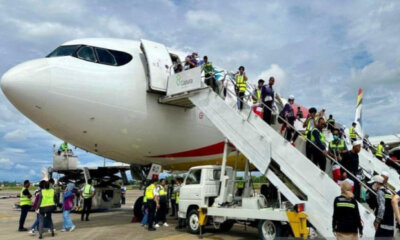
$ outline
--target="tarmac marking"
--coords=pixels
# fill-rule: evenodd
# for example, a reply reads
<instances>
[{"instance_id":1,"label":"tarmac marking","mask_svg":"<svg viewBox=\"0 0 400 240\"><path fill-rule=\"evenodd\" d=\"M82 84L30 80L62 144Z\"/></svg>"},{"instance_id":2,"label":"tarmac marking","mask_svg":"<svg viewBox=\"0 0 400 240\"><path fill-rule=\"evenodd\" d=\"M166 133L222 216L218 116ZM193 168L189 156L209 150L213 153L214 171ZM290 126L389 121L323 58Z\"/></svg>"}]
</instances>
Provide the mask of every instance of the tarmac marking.
<instances>
[{"instance_id":1,"label":"tarmac marking","mask_svg":"<svg viewBox=\"0 0 400 240\"><path fill-rule=\"evenodd\" d=\"M178 235L174 235L166 237L156 238L153 240L198 240L199 238L199 236L197 235L179 234ZM222 239L217 237L205 236L203 235L203 239L219 240Z\"/></svg>"}]
</instances>

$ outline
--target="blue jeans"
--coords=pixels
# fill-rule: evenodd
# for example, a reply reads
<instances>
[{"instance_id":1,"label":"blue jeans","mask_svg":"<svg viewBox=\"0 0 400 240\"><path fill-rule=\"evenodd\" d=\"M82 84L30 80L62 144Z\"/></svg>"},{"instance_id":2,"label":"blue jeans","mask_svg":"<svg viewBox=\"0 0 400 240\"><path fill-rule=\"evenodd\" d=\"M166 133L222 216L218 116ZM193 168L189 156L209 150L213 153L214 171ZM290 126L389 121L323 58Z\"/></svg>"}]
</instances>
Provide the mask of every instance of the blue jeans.
<instances>
[{"instance_id":1,"label":"blue jeans","mask_svg":"<svg viewBox=\"0 0 400 240\"><path fill-rule=\"evenodd\" d=\"M144 215L141 222L142 226L146 225L148 220L148 211L146 208L144 211Z\"/></svg>"},{"instance_id":2,"label":"blue jeans","mask_svg":"<svg viewBox=\"0 0 400 240\"><path fill-rule=\"evenodd\" d=\"M70 211L72 210L63 210L63 224L62 228L65 229L69 229L74 226L74 225L70 217Z\"/></svg>"},{"instance_id":3,"label":"blue jeans","mask_svg":"<svg viewBox=\"0 0 400 240\"><path fill-rule=\"evenodd\" d=\"M36 219L34 223L32 224L31 229L33 229L38 230L39 226L39 214L36 214Z\"/></svg>"}]
</instances>

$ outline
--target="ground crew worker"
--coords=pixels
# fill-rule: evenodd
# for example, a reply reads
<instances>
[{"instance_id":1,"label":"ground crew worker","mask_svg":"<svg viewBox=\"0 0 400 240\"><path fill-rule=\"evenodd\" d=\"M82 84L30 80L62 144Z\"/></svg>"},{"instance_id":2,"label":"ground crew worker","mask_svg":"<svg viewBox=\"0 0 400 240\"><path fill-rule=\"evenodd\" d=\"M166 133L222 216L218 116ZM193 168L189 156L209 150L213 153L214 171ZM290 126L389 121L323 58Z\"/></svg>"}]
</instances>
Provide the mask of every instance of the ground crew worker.
<instances>
[{"instance_id":1,"label":"ground crew worker","mask_svg":"<svg viewBox=\"0 0 400 240\"><path fill-rule=\"evenodd\" d=\"M379 160L383 161L384 157L383 159L384 153L384 147L385 145L383 141L381 141L377 148L375 155Z\"/></svg>"},{"instance_id":2,"label":"ground crew worker","mask_svg":"<svg viewBox=\"0 0 400 240\"><path fill-rule=\"evenodd\" d=\"M32 207L32 203L31 200L32 196L29 191L30 184L29 180L25 180L24 183L24 187L21 189L20 194L20 199L19 203L21 210L21 212L19 222L19 226L18 231L27 231L26 227L25 229L24 226L25 220L27 216L28 212L31 208Z\"/></svg>"},{"instance_id":3,"label":"ground crew worker","mask_svg":"<svg viewBox=\"0 0 400 240\"><path fill-rule=\"evenodd\" d=\"M69 147L67 142L65 140L60 146L58 151L58 155L62 154L61 153L61 152L65 152L69 150Z\"/></svg>"},{"instance_id":4,"label":"ground crew worker","mask_svg":"<svg viewBox=\"0 0 400 240\"><path fill-rule=\"evenodd\" d=\"M168 189L170 198L171 211L171 215L170 215L171 217L175 216L176 212L176 193L174 193L175 183L175 181L173 180L171 180L171 183Z\"/></svg>"},{"instance_id":5,"label":"ground crew worker","mask_svg":"<svg viewBox=\"0 0 400 240\"><path fill-rule=\"evenodd\" d=\"M237 182L237 189L236 196L242 196L243 194L244 186L244 182L241 178L240 181Z\"/></svg>"},{"instance_id":6,"label":"ground crew worker","mask_svg":"<svg viewBox=\"0 0 400 240\"><path fill-rule=\"evenodd\" d=\"M332 227L334 234L338 240L358 239L358 236L362 237L363 233L363 228L357 201L354 198L352 191L352 187L350 183L344 180L341 184L341 195L335 198L334 203L334 208L332 220Z\"/></svg>"},{"instance_id":7,"label":"ground crew worker","mask_svg":"<svg viewBox=\"0 0 400 240\"><path fill-rule=\"evenodd\" d=\"M346 145L343 140L342 141L339 137L339 131L338 129L334 129L332 132L333 140L329 143L329 147L328 154L332 157L339 161L343 160L342 159L342 154L347 152L348 151Z\"/></svg>"},{"instance_id":8,"label":"ground crew worker","mask_svg":"<svg viewBox=\"0 0 400 240\"><path fill-rule=\"evenodd\" d=\"M349 135L351 142L352 143L357 140L357 136L361 138L357 132L356 133L355 128L357 124L354 121L352 124L352 128L351 126L349 130Z\"/></svg>"},{"instance_id":9,"label":"ground crew worker","mask_svg":"<svg viewBox=\"0 0 400 240\"><path fill-rule=\"evenodd\" d=\"M158 195L157 190L157 181L156 179L152 179L149 186L147 186L145 192L145 196L147 201L148 217L148 222L147 220L148 227L148 231L154 231L156 230L153 226L155 216L155 212L159 207Z\"/></svg>"},{"instance_id":10,"label":"ground crew worker","mask_svg":"<svg viewBox=\"0 0 400 240\"><path fill-rule=\"evenodd\" d=\"M264 103L263 108L263 119L267 124L271 125L272 117L272 110L274 106L275 95L274 92L273 86L275 82L274 76L273 78L272 75L269 79L269 81L268 85L264 85L261 92L261 101Z\"/></svg>"},{"instance_id":11,"label":"ground crew worker","mask_svg":"<svg viewBox=\"0 0 400 240\"><path fill-rule=\"evenodd\" d=\"M244 100L245 94L247 87L247 81L248 79L245 72L245 69L242 65L241 67L240 65L239 70L236 74L236 89L238 100L238 109L241 110L242 110L243 106L243 102Z\"/></svg>"},{"instance_id":12,"label":"ground crew worker","mask_svg":"<svg viewBox=\"0 0 400 240\"><path fill-rule=\"evenodd\" d=\"M181 185L183 181L183 179L181 178L177 178L177 185L174 189L174 191L176 194L176 203L177 211L179 212L179 205L180 189ZM178 215L178 226L176 226L176 229L183 229L185 226L185 220L183 218L179 218L179 214Z\"/></svg>"},{"instance_id":13,"label":"ground crew worker","mask_svg":"<svg viewBox=\"0 0 400 240\"><path fill-rule=\"evenodd\" d=\"M206 84L212 88L214 92L218 92L215 90L217 89L216 82L214 75L214 68L211 62L208 61L208 57L206 56L203 57L204 62L202 65L202 70L204 71L205 77L205 84Z\"/></svg>"},{"instance_id":14,"label":"ground crew worker","mask_svg":"<svg viewBox=\"0 0 400 240\"><path fill-rule=\"evenodd\" d=\"M121 188L121 205L125 205L126 201L126 185L125 187L122 183Z\"/></svg>"},{"instance_id":15,"label":"ground crew worker","mask_svg":"<svg viewBox=\"0 0 400 240\"><path fill-rule=\"evenodd\" d=\"M323 117L318 118L318 123L316 127L312 130L311 135L311 140L316 146L313 147L313 155L312 160L315 165L319 166L321 170L325 172L326 168L326 158L325 156L327 155L325 137L323 130L326 126L326 123Z\"/></svg>"},{"instance_id":16,"label":"ground crew worker","mask_svg":"<svg viewBox=\"0 0 400 240\"><path fill-rule=\"evenodd\" d=\"M92 183L92 179L88 179L88 181L80 191L81 195L84 199L83 207L81 215L81 221L84 221L84 217L85 213L86 215L85 221L89 221L89 215L91 210L92 204L92 199L94 195L95 197L96 192L95 188L91 185Z\"/></svg>"},{"instance_id":17,"label":"ground crew worker","mask_svg":"<svg viewBox=\"0 0 400 240\"><path fill-rule=\"evenodd\" d=\"M155 227L158 228L159 226L158 222L162 221L163 226L168 227L169 225L167 224L166 217L167 212L168 208L167 207L168 201L167 197L166 184L165 179L161 179L160 181L160 185L156 188L158 188L159 200L159 209L157 209L156 219L156 223Z\"/></svg>"},{"instance_id":18,"label":"ground crew worker","mask_svg":"<svg viewBox=\"0 0 400 240\"><path fill-rule=\"evenodd\" d=\"M376 214L376 218L374 224L376 231L375 238L385 237L389 239L392 239L394 235L394 213L392 205L392 200L393 196L391 192L384 187L384 180L382 176L376 175L371 179L370 184L373 183L372 187L376 192L377 196L378 210Z\"/></svg>"},{"instance_id":19,"label":"ground crew worker","mask_svg":"<svg viewBox=\"0 0 400 240\"><path fill-rule=\"evenodd\" d=\"M51 215L53 211L54 211L56 207L54 197L55 199L54 189L50 188L50 184L47 180L44 184L44 189L42 189L40 193L36 211L40 214L39 217L39 239L42 239L43 227L45 217L47 222L48 221L50 229L52 236L54 236L54 230L53 223Z\"/></svg>"},{"instance_id":20,"label":"ground crew worker","mask_svg":"<svg viewBox=\"0 0 400 240\"><path fill-rule=\"evenodd\" d=\"M312 106L309 110L309 114L308 114L306 119L303 124L303 126L305 129L305 135L308 140L307 142L306 140L306 155L311 161L312 159L312 153L313 147L311 143L310 144L311 138L311 132L314 127L315 125L316 127L315 118L317 111L317 109L313 107Z\"/></svg>"},{"instance_id":21,"label":"ground crew worker","mask_svg":"<svg viewBox=\"0 0 400 240\"><path fill-rule=\"evenodd\" d=\"M261 92L264 85L264 81L263 79L259 79L258 82L257 88L254 89L252 96L253 104L256 104L260 102L261 98Z\"/></svg>"},{"instance_id":22,"label":"ground crew worker","mask_svg":"<svg viewBox=\"0 0 400 240\"><path fill-rule=\"evenodd\" d=\"M329 115L329 117L327 121L327 129L331 131L335 129L335 118L334 120L332 115Z\"/></svg>"}]
</instances>

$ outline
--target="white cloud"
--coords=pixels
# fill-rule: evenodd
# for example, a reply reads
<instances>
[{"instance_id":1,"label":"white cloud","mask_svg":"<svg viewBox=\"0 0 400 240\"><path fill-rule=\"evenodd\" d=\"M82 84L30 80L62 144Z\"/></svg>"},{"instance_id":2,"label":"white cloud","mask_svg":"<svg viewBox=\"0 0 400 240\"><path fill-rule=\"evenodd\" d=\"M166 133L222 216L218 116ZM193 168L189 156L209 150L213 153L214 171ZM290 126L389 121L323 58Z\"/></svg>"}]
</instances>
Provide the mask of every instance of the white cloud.
<instances>
[{"instance_id":1,"label":"white cloud","mask_svg":"<svg viewBox=\"0 0 400 240\"><path fill-rule=\"evenodd\" d=\"M358 71L352 70L351 77L355 84L361 85L361 84L365 86L372 84L377 84L381 85L387 83L391 83L400 82L400 66L397 65L392 68L388 67L386 63L381 61L375 61Z\"/></svg>"},{"instance_id":2,"label":"white cloud","mask_svg":"<svg viewBox=\"0 0 400 240\"><path fill-rule=\"evenodd\" d=\"M16 164L15 167L15 168L20 169L27 169L28 167L24 165L20 164Z\"/></svg>"},{"instance_id":3,"label":"white cloud","mask_svg":"<svg viewBox=\"0 0 400 240\"><path fill-rule=\"evenodd\" d=\"M31 169L29 171L29 175L32 176L36 175L37 174L35 170Z\"/></svg>"},{"instance_id":4,"label":"white cloud","mask_svg":"<svg viewBox=\"0 0 400 240\"><path fill-rule=\"evenodd\" d=\"M2 150L3 155L5 153L25 153L26 151L26 150L19 148L15 148L7 147L9 148L5 148L3 152Z\"/></svg>"},{"instance_id":5,"label":"white cloud","mask_svg":"<svg viewBox=\"0 0 400 240\"><path fill-rule=\"evenodd\" d=\"M0 158L0 168L7 168L7 169L12 167L13 166L13 162L11 162L11 160L7 158Z\"/></svg>"},{"instance_id":6,"label":"white cloud","mask_svg":"<svg viewBox=\"0 0 400 240\"><path fill-rule=\"evenodd\" d=\"M27 139L27 134L29 133L25 130L21 129L16 129L16 130L6 133L3 138L8 141L22 141Z\"/></svg>"},{"instance_id":7,"label":"white cloud","mask_svg":"<svg viewBox=\"0 0 400 240\"><path fill-rule=\"evenodd\" d=\"M185 18L188 24L192 27L201 29L212 28L216 29L215 28L222 23L222 21L221 17L217 14L211 11L201 11L203 10L197 11L190 10L185 14Z\"/></svg>"}]
</instances>

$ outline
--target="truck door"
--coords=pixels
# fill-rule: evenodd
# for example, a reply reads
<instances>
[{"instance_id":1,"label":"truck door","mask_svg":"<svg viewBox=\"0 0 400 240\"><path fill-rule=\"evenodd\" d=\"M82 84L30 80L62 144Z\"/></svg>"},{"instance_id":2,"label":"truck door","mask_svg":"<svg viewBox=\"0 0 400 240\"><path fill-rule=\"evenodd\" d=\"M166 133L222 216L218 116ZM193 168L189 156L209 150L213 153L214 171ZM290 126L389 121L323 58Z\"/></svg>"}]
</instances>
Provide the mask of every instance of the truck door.
<instances>
[{"instance_id":1,"label":"truck door","mask_svg":"<svg viewBox=\"0 0 400 240\"><path fill-rule=\"evenodd\" d=\"M165 46L162 44L142 39L141 42L141 48L146 56L148 67L148 74L149 88L155 91L166 92L167 87L167 83L168 77L172 68L172 62L170 54Z\"/></svg>"}]
</instances>

